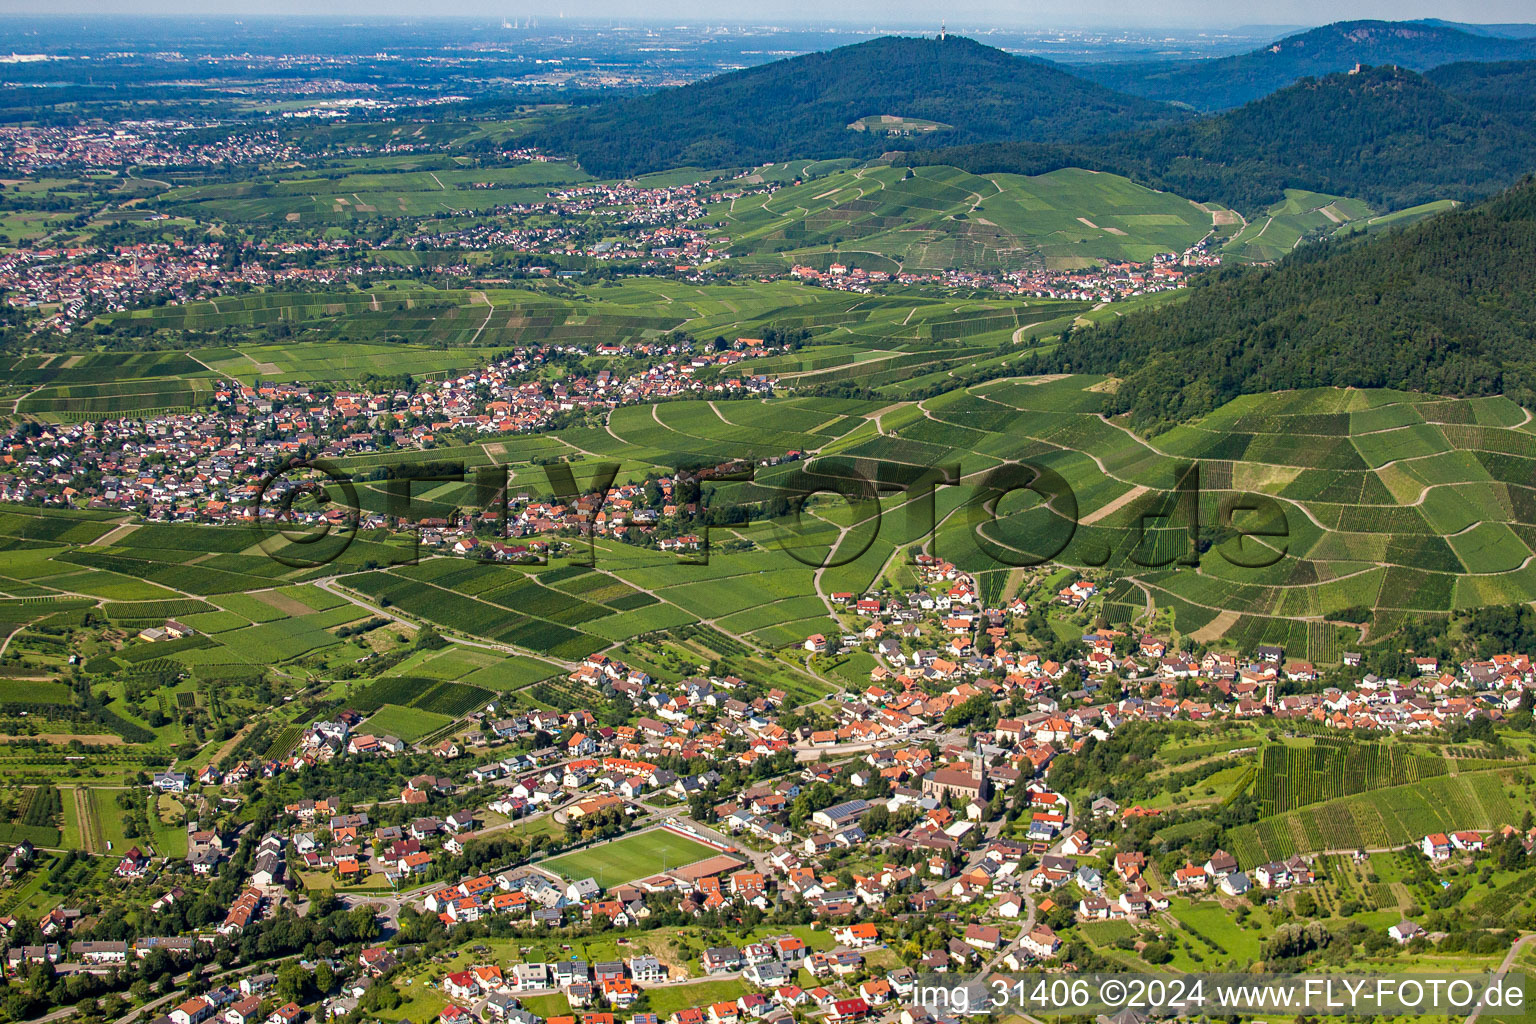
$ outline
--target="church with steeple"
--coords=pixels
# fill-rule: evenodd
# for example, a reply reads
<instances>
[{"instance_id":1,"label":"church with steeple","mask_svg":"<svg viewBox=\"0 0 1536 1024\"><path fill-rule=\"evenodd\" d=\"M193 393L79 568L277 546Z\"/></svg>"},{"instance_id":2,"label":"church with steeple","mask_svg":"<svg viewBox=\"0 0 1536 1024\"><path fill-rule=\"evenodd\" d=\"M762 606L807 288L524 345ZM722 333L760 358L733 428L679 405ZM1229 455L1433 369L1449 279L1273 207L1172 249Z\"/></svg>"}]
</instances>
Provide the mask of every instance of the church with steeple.
<instances>
[{"instance_id":1,"label":"church with steeple","mask_svg":"<svg viewBox=\"0 0 1536 1024\"><path fill-rule=\"evenodd\" d=\"M978 753L969 769L958 767L951 767L936 769L926 774L922 781L923 794L940 799L949 796L954 804L969 801L985 802L991 798L991 788L987 766L982 756Z\"/></svg>"}]
</instances>

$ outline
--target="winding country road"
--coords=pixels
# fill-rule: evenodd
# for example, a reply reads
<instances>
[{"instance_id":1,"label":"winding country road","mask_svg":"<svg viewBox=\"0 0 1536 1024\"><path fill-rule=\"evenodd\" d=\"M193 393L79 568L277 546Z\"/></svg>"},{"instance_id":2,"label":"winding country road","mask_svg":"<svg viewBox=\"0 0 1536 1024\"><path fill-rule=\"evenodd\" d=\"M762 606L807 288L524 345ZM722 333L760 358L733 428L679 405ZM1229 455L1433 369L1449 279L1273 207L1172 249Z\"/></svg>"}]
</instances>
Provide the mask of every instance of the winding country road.
<instances>
[{"instance_id":1,"label":"winding country road","mask_svg":"<svg viewBox=\"0 0 1536 1024\"><path fill-rule=\"evenodd\" d=\"M1501 981L1507 976L1519 954L1532 940L1536 938L1536 934L1527 934L1521 936L1512 946L1494 975L1495 979ZM1479 1004L1465 1020L1465 1024L1475 1024L1482 1012L1483 1007Z\"/></svg>"}]
</instances>

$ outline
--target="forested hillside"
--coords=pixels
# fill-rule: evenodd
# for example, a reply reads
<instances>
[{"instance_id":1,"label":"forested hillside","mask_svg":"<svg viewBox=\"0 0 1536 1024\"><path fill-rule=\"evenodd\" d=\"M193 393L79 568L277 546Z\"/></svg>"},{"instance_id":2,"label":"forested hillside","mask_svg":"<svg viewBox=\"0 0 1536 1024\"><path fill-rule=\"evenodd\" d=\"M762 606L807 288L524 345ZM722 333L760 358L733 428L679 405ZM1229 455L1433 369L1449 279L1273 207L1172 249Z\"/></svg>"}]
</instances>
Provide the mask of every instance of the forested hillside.
<instances>
[{"instance_id":1,"label":"forested hillside","mask_svg":"<svg viewBox=\"0 0 1536 1024\"><path fill-rule=\"evenodd\" d=\"M1441 88L1481 109L1505 118L1529 130L1536 127L1536 60L1487 63L1463 62L1436 68L1424 76Z\"/></svg>"},{"instance_id":2,"label":"forested hillside","mask_svg":"<svg viewBox=\"0 0 1536 1024\"><path fill-rule=\"evenodd\" d=\"M1248 53L1227 57L1175 62L1129 62L1074 66L1075 72L1118 91L1164 101L1185 103L1201 110L1215 111L1239 106L1307 77L1348 70L1357 63L1373 65L1389 64L1421 71L1455 62L1524 60L1536 57L1536 40L1472 32L1460 26L1419 22L1352 21L1335 23L1290 36Z\"/></svg>"},{"instance_id":3,"label":"forested hillside","mask_svg":"<svg viewBox=\"0 0 1536 1024\"><path fill-rule=\"evenodd\" d=\"M1003 143L908 154L904 162L953 164L975 173L1010 172L1036 174L1070 165L1113 171L1152 186L1203 201L1216 201L1252 214L1283 198L1286 187L1364 198L1378 207L1399 208L1439 198L1475 199L1492 194L1536 167L1536 137L1526 128L1443 89L1419 74L1385 67L1306 80L1239 109L1190 122L1075 146ZM1497 87L1464 74L1454 80L1471 95L1497 94Z\"/></svg>"},{"instance_id":4,"label":"forested hillside","mask_svg":"<svg viewBox=\"0 0 1536 1024\"><path fill-rule=\"evenodd\" d=\"M876 155L888 149L1009 139L1072 140L1183 119L1183 114L1163 104L1118 93L1075 76L1050 62L1014 56L971 40L889 37L780 61L635 98L605 101L576 111L534 134L531 142L548 150L575 154L589 173L601 176L638 174L667 167L748 165L789 159ZM863 118L882 115L936 122L945 128L895 141L884 133L851 131L848 126Z\"/></svg>"},{"instance_id":5,"label":"forested hillside","mask_svg":"<svg viewBox=\"0 0 1536 1024\"><path fill-rule=\"evenodd\" d=\"M1333 243L1303 248L1272 269L1221 271L1195 286L1186 302L1075 332L1070 342L1037 361L1032 370L1113 373L1124 380L1107 404L1114 413L1128 412L1135 427L1152 431L1208 413L1237 395L1322 386L1386 387L1453 395L1505 395L1523 405L1536 404L1536 181L1529 180L1480 206L1448 213L1402 232L1361 243Z\"/></svg>"}]
</instances>

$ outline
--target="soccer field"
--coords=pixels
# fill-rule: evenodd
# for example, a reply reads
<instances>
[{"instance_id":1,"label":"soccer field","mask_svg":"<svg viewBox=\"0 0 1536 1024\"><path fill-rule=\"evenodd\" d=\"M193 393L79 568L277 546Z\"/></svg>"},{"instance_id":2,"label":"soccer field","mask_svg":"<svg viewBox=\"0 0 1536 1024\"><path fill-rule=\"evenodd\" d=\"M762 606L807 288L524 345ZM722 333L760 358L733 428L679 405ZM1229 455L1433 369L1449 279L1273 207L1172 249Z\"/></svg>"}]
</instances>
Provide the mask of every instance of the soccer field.
<instances>
[{"instance_id":1,"label":"soccer field","mask_svg":"<svg viewBox=\"0 0 1536 1024\"><path fill-rule=\"evenodd\" d=\"M640 834L596 847L559 857L545 863L544 867L572 880L592 877L606 888L655 874L714 856L721 851L662 829L654 829Z\"/></svg>"}]
</instances>

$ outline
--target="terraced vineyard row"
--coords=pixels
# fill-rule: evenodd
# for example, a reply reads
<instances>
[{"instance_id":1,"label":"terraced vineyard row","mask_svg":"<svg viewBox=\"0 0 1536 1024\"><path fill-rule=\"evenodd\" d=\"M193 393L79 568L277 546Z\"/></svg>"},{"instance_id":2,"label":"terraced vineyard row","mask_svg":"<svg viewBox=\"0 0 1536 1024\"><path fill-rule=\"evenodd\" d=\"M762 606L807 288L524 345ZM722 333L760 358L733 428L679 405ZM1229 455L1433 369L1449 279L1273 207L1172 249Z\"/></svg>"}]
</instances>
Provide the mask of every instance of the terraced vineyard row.
<instances>
[{"instance_id":1,"label":"terraced vineyard row","mask_svg":"<svg viewBox=\"0 0 1536 1024\"><path fill-rule=\"evenodd\" d=\"M1397 786L1447 774L1444 758L1417 753L1407 748L1386 744L1320 738L1310 746L1275 744L1264 747L1252 792L1264 816L1279 814L1302 806L1385 787Z\"/></svg>"},{"instance_id":2,"label":"terraced vineyard row","mask_svg":"<svg viewBox=\"0 0 1536 1024\"><path fill-rule=\"evenodd\" d=\"M1231 831L1228 836L1229 847L1245 867L1298 853L1338 850L1393 848L1417 842L1427 833L1465 829L1493 829L1505 824L1516 825L1531 799L1531 787L1524 774L1512 768L1433 778L1330 800L1269 817Z\"/></svg>"}]
</instances>

